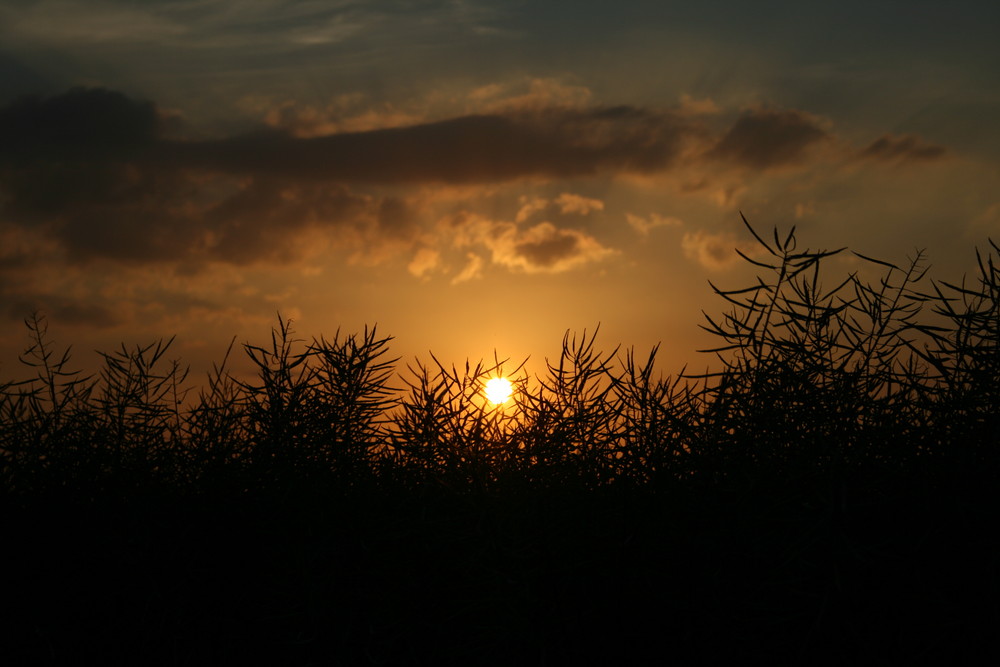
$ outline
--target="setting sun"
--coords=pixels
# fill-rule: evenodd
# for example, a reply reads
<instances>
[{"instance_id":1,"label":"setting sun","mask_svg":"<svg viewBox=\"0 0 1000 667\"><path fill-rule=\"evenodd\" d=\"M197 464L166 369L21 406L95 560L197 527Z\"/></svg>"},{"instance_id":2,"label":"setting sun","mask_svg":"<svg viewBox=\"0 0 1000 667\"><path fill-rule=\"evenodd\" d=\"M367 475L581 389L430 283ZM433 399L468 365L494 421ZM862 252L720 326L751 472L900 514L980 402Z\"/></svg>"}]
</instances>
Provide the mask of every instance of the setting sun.
<instances>
[{"instance_id":1,"label":"setting sun","mask_svg":"<svg viewBox=\"0 0 1000 667\"><path fill-rule=\"evenodd\" d=\"M486 382L484 392L487 399L494 404L502 404L509 400L513 393L513 387L511 382L505 378L494 378Z\"/></svg>"}]
</instances>

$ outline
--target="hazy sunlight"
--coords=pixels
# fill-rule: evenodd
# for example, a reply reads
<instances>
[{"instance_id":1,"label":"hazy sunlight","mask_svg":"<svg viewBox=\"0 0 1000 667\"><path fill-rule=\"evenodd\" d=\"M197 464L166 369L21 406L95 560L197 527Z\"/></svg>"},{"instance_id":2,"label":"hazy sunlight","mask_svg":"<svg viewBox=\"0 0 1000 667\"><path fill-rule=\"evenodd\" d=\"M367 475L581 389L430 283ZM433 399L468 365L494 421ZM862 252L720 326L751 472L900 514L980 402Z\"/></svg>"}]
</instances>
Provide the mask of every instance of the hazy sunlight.
<instances>
[{"instance_id":1,"label":"hazy sunlight","mask_svg":"<svg viewBox=\"0 0 1000 667\"><path fill-rule=\"evenodd\" d=\"M495 404L502 404L508 401L511 397L513 393L513 387L510 381L505 378L494 378L486 382L484 392L488 400Z\"/></svg>"}]
</instances>

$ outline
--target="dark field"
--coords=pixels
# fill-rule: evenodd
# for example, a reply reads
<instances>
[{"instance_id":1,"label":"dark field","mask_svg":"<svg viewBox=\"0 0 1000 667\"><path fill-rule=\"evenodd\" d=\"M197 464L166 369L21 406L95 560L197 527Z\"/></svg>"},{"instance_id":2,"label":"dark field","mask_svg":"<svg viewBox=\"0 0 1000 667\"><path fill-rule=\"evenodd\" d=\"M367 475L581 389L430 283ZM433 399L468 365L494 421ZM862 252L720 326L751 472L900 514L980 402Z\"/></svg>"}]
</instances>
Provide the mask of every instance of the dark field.
<instances>
[{"instance_id":1,"label":"dark field","mask_svg":"<svg viewBox=\"0 0 1000 667\"><path fill-rule=\"evenodd\" d=\"M503 410L484 404L481 387L503 364L413 366L400 375L377 332L300 342L281 319L268 346L244 345L260 371L255 381L238 381L221 365L195 396L182 366L167 360L169 342L107 354L100 374L85 378L48 340L44 318L29 318L31 382L0 385L1 563L4 579L0 664L24 664L712 664L988 664L1000 661L1000 553L996 541L1000 430L1000 279L992 255L979 255L979 275L959 285L928 280L920 256L904 267L862 257L881 276L870 283L852 274L823 287L819 265L834 252L796 252L794 234L759 242L769 254L757 286L719 293L731 309L706 323L719 339L718 373L661 378L654 370L655 351L644 360L627 351L597 352L593 336L569 337L543 377L514 379L519 392Z\"/></svg>"},{"instance_id":2,"label":"dark field","mask_svg":"<svg viewBox=\"0 0 1000 667\"><path fill-rule=\"evenodd\" d=\"M504 496L437 494L306 498L281 504L265 494L226 502L146 498L130 504L65 505L28 511L5 507L4 605L10 614L3 630L4 664L621 664L752 662L757 655L776 663L818 664L987 663L997 659L997 555L989 493L942 493L785 487L734 492L592 493Z\"/></svg>"}]
</instances>

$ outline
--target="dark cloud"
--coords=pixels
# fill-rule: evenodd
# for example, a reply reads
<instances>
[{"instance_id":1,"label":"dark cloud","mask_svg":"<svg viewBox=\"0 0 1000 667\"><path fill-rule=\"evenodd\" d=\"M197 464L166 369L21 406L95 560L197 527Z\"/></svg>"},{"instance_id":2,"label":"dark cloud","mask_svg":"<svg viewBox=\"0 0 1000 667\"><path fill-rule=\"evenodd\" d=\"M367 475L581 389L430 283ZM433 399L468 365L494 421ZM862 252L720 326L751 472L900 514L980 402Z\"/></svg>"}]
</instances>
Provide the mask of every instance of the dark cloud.
<instances>
[{"instance_id":1,"label":"dark cloud","mask_svg":"<svg viewBox=\"0 0 1000 667\"><path fill-rule=\"evenodd\" d=\"M813 116L796 110L757 109L743 114L708 154L712 158L729 160L742 166L759 169L775 168L800 162L808 148L831 137Z\"/></svg>"},{"instance_id":2,"label":"dark cloud","mask_svg":"<svg viewBox=\"0 0 1000 667\"><path fill-rule=\"evenodd\" d=\"M517 225L509 223L497 223L485 229L480 241L490 248L494 263L531 273L557 273L591 262L599 261L615 252L602 244L594 237L580 230L558 227L549 222L543 222L526 229L520 229Z\"/></svg>"},{"instance_id":3,"label":"dark cloud","mask_svg":"<svg viewBox=\"0 0 1000 667\"><path fill-rule=\"evenodd\" d=\"M214 140L167 139L169 119L155 105L104 89L75 89L59 96L23 98L0 110L0 204L5 223L43 231L72 259L110 258L125 261L226 262L244 264L258 261L289 262L301 256L309 230L347 230L367 245L405 241L418 235L416 215L404 199L388 194L364 194L359 188L421 184L493 183L533 177L557 179L628 172L651 173L672 168L693 144L711 141L708 132L696 121L671 111L630 107L532 107L399 127L307 137L273 129ZM760 110L744 113L707 155L755 168L777 167L799 160L807 148L829 136L812 116L793 110ZM543 269L568 266L575 256L592 256L583 236L554 234L522 239L504 255L522 266ZM602 202L565 194L556 201L560 215L585 215Z\"/></svg>"},{"instance_id":4,"label":"dark cloud","mask_svg":"<svg viewBox=\"0 0 1000 667\"><path fill-rule=\"evenodd\" d=\"M149 148L158 136L160 120L155 108L151 103L135 101L118 92L101 89L86 89L78 88L61 95L49 97L32 96L20 98L0 110L0 143L3 147L0 159L5 164L31 163L41 161L84 160L90 162L135 158Z\"/></svg>"},{"instance_id":5,"label":"dark cloud","mask_svg":"<svg viewBox=\"0 0 1000 667\"><path fill-rule=\"evenodd\" d=\"M61 243L67 256L80 260L101 257L132 261L213 260L242 263L260 260L290 261L300 249L299 237L307 228L363 227L366 239L405 239L415 233L416 217L403 198L351 193L358 185L495 182L527 177L569 177L620 171L650 172L670 167L693 128L688 121L669 113L626 107L582 109L556 108L462 117L411 126L301 138L282 131L270 130L211 141L181 141L165 138L167 117L151 103L133 100L118 92L101 89L75 89L54 97L24 97L0 110L0 203L5 222L41 230Z\"/></svg>"},{"instance_id":6,"label":"dark cloud","mask_svg":"<svg viewBox=\"0 0 1000 667\"><path fill-rule=\"evenodd\" d=\"M69 257L74 260L86 260L96 258L108 258L127 261L159 261L181 259L198 250L204 232L196 216L185 215L184 207L162 200L160 196L148 195L117 202L102 202L89 205L80 205L65 211L51 223L52 235L60 240Z\"/></svg>"},{"instance_id":7,"label":"dark cloud","mask_svg":"<svg viewBox=\"0 0 1000 667\"><path fill-rule=\"evenodd\" d=\"M20 99L0 110L0 189L5 217L20 224L44 225L66 221L83 229L63 230L88 242L96 242L111 219L140 214L143 219L158 215L160 201L149 201L177 194L175 174L153 172L139 167L138 162L149 153L158 138L160 119L153 104L134 101L119 93L100 89L74 89L64 94L46 98L34 96Z\"/></svg>"},{"instance_id":8,"label":"dark cloud","mask_svg":"<svg viewBox=\"0 0 1000 667\"><path fill-rule=\"evenodd\" d=\"M378 225L381 230L396 237L405 236L415 230L416 220L415 213L405 201L397 197L388 196L383 198L378 205L377 216Z\"/></svg>"},{"instance_id":9,"label":"dark cloud","mask_svg":"<svg viewBox=\"0 0 1000 667\"><path fill-rule=\"evenodd\" d=\"M505 181L529 176L576 177L607 171L654 171L668 167L677 157L683 138L693 130L688 122L668 113L657 113L626 107L606 109L574 110L560 109L509 115L474 115L412 126L303 138L272 130L218 141L164 143L158 155L164 163L234 173L265 173L297 178L373 183L465 183Z\"/></svg>"},{"instance_id":10,"label":"dark cloud","mask_svg":"<svg viewBox=\"0 0 1000 667\"><path fill-rule=\"evenodd\" d=\"M259 170L237 177L191 169L191 164L165 164L157 158L162 145L162 116L152 104L134 101L114 91L77 89L56 97L26 97L0 110L0 205L6 223L43 231L58 242L70 260L106 258L127 261L222 261L244 264L260 260L289 261L300 254L299 234L307 228L379 224L398 236L413 222L404 201L351 194L344 185L291 180L277 172ZM17 264L19 257L10 256L4 262Z\"/></svg>"},{"instance_id":11,"label":"dark cloud","mask_svg":"<svg viewBox=\"0 0 1000 667\"><path fill-rule=\"evenodd\" d=\"M529 265L542 269L550 269L559 263L578 254L580 249L580 238L576 235L564 232L555 234L547 238L517 243L513 249L516 255L525 259Z\"/></svg>"},{"instance_id":12,"label":"dark cloud","mask_svg":"<svg viewBox=\"0 0 1000 667\"><path fill-rule=\"evenodd\" d=\"M200 249L210 258L239 264L244 264L263 259L282 262L292 261L301 255L300 236L305 230L326 227L371 225L377 219L381 202L373 198L353 193L343 186L322 187L315 184L297 184L265 179L256 179L232 196L210 210L203 219L204 246Z\"/></svg>"},{"instance_id":13,"label":"dark cloud","mask_svg":"<svg viewBox=\"0 0 1000 667\"><path fill-rule=\"evenodd\" d=\"M6 103L21 96L26 92L44 90L51 88L52 84L41 74L8 51L0 48L0 103Z\"/></svg>"},{"instance_id":14,"label":"dark cloud","mask_svg":"<svg viewBox=\"0 0 1000 667\"><path fill-rule=\"evenodd\" d=\"M914 135L895 135L885 134L874 141L859 153L859 158L883 161L909 162L914 161L929 161L938 159L946 155L946 149L938 145L927 143L919 137Z\"/></svg>"},{"instance_id":15,"label":"dark cloud","mask_svg":"<svg viewBox=\"0 0 1000 667\"><path fill-rule=\"evenodd\" d=\"M233 193L204 208L190 206L183 200L172 204L152 195L115 206L78 207L61 219L54 232L72 258L82 260L101 257L130 261L185 261L189 262L220 261L236 264L248 264L260 261L286 263L299 259L307 249L302 244L303 233L311 229L345 227L355 228L377 226L383 200L353 193L343 186L320 187L314 184L298 184L260 178L240 184ZM180 193L184 188L179 185L173 190Z\"/></svg>"},{"instance_id":16,"label":"dark cloud","mask_svg":"<svg viewBox=\"0 0 1000 667\"><path fill-rule=\"evenodd\" d=\"M120 324L122 320L114 310L106 305L72 300L54 295L22 296L2 310L2 315L8 320L23 321L36 313L43 314L49 321L61 324L81 324L98 328L109 328Z\"/></svg>"}]
</instances>

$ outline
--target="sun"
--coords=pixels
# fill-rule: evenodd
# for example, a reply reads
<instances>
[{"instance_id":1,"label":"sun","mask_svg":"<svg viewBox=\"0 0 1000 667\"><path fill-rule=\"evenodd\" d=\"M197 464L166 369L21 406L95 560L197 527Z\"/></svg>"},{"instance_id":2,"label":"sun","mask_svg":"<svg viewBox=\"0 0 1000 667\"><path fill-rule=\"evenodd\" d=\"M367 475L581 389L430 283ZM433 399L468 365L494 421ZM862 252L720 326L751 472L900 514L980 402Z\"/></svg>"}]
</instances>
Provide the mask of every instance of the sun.
<instances>
[{"instance_id":1,"label":"sun","mask_svg":"<svg viewBox=\"0 0 1000 667\"><path fill-rule=\"evenodd\" d=\"M513 385L508 379L499 377L488 380L485 385L484 392L487 399L494 404L502 404L508 401L511 397L513 393Z\"/></svg>"}]
</instances>

